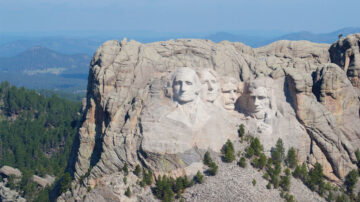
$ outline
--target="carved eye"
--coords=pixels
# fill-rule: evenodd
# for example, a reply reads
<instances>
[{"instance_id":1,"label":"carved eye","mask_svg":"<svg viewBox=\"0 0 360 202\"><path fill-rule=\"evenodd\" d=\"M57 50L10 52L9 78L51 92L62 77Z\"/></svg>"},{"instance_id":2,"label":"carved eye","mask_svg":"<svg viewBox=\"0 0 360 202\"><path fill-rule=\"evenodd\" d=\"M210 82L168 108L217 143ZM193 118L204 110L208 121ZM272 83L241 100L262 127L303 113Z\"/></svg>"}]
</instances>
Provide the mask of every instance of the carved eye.
<instances>
[{"instance_id":1,"label":"carved eye","mask_svg":"<svg viewBox=\"0 0 360 202\"><path fill-rule=\"evenodd\" d=\"M265 97L263 96L258 96L258 99L261 100L265 99Z\"/></svg>"},{"instance_id":2,"label":"carved eye","mask_svg":"<svg viewBox=\"0 0 360 202\"><path fill-rule=\"evenodd\" d=\"M184 82L188 85L192 85L192 82L188 81Z\"/></svg>"}]
</instances>

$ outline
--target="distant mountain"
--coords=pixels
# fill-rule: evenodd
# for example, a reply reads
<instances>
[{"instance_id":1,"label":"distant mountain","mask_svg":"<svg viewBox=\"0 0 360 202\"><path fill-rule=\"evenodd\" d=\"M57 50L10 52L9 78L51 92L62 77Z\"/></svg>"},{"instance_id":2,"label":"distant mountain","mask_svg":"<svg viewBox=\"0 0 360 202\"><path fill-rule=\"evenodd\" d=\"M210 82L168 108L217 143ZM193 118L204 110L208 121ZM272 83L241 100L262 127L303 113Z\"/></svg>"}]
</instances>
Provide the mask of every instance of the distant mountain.
<instances>
[{"instance_id":1,"label":"distant mountain","mask_svg":"<svg viewBox=\"0 0 360 202\"><path fill-rule=\"evenodd\" d=\"M203 37L207 39L211 40L215 42L219 42L225 40L233 42L241 42L252 47L259 47L264 46L276 41L281 40L307 40L312 42L321 43L329 43L329 44L333 43L337 40L339 35L341 34L345 37L346 35L360 32L360 28L352 27L340 29L330 33L322 33L318 34L305 31L292 33L276 37L271 38L263 36L259 36L237 35L225 32L219 32L215 34Z\"/></svg>"},{"instance_id":2,"label":"distant mountain","mask_svg":"<svg viewBox=\"0 0 360 202\"><path fill-rule=\"evenodd\" d=\"M338 40L338 37L341 33L344 37L347 36L347 35L360 32L360 28L358 27L350 27L346 28L343 28L330 33L323 33L317 34L305 31L301 32L292 33L288 34L263 42L263 46L273 42L280 40L305 40L318 43L327 43L331 44Z\"/></svg>"},{"instance_id":3,"label":"distant mountain","mask_svg":"<svg viewBox=\"0 0 360 202\"><path fill-rule=\"evenodd\" d=\"M84 54L80 54L68 55L60 53L44 47L33 47L13 57L0 57L0 81L8 80L10 82L18 86L25 86L26 88L60 90L70 92L77 92L84 94L86 87L91 56Z\"/></svg>"},{"instance_id":4,"label":"distant mountain","mask_svg":"<svg viewBox=\"0 0 360 202\"><path fill-rule=\"evenodd\" d=\"M77 54L81 53L90 55L92 56L100 45L108 39L99 38L95 39L79 38L57 37L43 37L41 38L30 38L20 40L10 41L4 44L0 44L0 57L7 57L16 55L33 47L38 46L45 47L55 51L67 54Z\"/></svg>"},{"instance_id":5,"label":"distant mountain","mask_svg":"<svg viewBox=\"0 0 360 202\"><path fill-rule=\"evenodd\" d=\"M83 73L87 74L91 58L89 55L84 54L68 55L62 54L44 47L33 47L15 56L11 57L0 57L0 70L10 72L22 72L30 75L34 74L47 73L59 74L64 73Z\"/></svg>"}]
</instances>

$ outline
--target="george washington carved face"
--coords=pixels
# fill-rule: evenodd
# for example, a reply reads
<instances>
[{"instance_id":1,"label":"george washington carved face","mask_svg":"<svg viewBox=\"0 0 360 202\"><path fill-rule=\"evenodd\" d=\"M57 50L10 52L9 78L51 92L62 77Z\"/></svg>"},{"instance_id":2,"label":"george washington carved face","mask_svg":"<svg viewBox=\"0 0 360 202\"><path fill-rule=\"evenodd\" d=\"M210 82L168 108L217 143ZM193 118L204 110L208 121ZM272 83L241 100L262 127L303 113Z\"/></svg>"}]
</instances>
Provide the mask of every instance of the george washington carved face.
<instances>
[{"instance_id":1,"label":"george washington carved face","mask_svg":"<svg viewBox=\"0 0 360 202\"><path fill-rule=\"evenodd\" d=\"M185 104L193 101L198 96L200 88L200 82L198 77L196 73L193 69L186 67L182 67L177 70L174 75L172 87L173 88L174 100L175 100L181 104Z\"/></svg>"}]
</instances>

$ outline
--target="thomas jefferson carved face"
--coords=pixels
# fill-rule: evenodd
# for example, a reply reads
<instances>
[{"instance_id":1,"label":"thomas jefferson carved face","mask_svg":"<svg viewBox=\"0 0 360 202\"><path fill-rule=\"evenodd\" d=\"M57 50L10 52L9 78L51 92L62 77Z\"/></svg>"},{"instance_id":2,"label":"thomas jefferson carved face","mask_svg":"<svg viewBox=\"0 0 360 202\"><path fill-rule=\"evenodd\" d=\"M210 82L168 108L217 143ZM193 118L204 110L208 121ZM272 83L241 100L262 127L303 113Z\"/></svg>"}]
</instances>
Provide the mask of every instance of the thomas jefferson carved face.
<instances>
[{"instance_id":1,"label":"thomas jefferson carved face","mask_svg":"<svg viewBox=\"0 0 360 202\"><path fill-rule=\"evenodd\" d=\"M234 110L235 108L235 103L237 99L238 95L237 94L237 85L234 83L230 81L228 82L223 84L221 89L223 98L223 105L225 109L230 110Z\"/></svg>"},{"instance_id":2,"label":"thomas jefferson carved face","mask_svg":"<svg viewBox=\"0 0 360 202\"><path fill-rule=\"evenodd\" d=\"M178 69L175 73L172 88L173 86L174 99L180 103L181 104L183 104L191 102L198 96L198 92L200 87L200 82L198 76L197 76L195 71L187 67L183 67Z\"/></svg>"},{"instance_id":3,"label":"thomas jefferson carved face","mask_svg":"<svg viewBox=\"0 0 360 202\"><path fill-rule=\"evenodd\" d=\"M267 89L264 87L259 87L257 88L251 88L250 91L250 103L252 107L252 114L258 119L264 119L266 115L267 110L271 109L270 108L270 100Z\"/></svg>"},{"instance_id":4,"label":"thomas jefferson carved face","mask_svg":"<svg viewBox=\"0 0 360 202\"><path fill-rule=\"evenodd\" d=\"M202 97L207 101L212 103L215 101L219 94L220 87L215 75L215 72L211 71L213 70L204 69L199 72L199 75L202 86Z\"/></svg>"}]
</instances>

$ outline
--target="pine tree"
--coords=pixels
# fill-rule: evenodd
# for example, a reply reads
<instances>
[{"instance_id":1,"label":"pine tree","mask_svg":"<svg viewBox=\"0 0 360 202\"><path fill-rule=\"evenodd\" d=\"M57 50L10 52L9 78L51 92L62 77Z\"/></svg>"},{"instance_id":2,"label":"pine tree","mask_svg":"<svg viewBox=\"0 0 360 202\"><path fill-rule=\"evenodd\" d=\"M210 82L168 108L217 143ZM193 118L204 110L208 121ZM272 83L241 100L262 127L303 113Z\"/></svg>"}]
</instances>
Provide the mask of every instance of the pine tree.
<instances>
[{"instance_id":1,"label":"pine tree","mask_svg":"<svg viewBox=\"0 0 360 202\"><path fill-rule=\"evenodd\" d=\"M350 195L353 191L353 187L354 189L356 182L357 184L358 176L358 171L354 169L352 170L348 173L348 174L345 179L345 182L344 183L347 189L348 193L350 193Z\"/></svg>"},{"instance_id":2,"label":"pine tree","mask_svg":"<svg viewBox=\"0 0 360 202\"><path fill-rule=\"evenodd\" d=\"M285 161L287 165L291 168L295 168L296 167L298 162L295 149L292 146L288 151L286 159L286 161Z\"/></svg>"},{"instance_id":3,"label":"pine tree","mask_svg":"<svg viewBox=\"0 0 360 202\"><path fill-rule=\"evenodd\" d=\"M234 147L231 141L229 140L228 139L224 146L222 150L222 152L224 156L224 161L228 163L233 162L231 161L235 160L235 152Z\"/></svg>"},{"instance_id":4,"label":"pine tree","mask_svg":"<svg viewBox=\"0 0 360 202\"><path fill-rule=\"evenodd\" d=\"M290 177L288 176L281 176L280 185L284 191L289 191L290 187Z\"/></svg>"},{"instance_id":5,"label":"pine tree","mask_svg":"<svg viewBox=\"0 0 360 202\"><path fill-rule=\"evenodd\" d=\"M280 137L277 141L276 145L271 154L271 156L274 162L280 162L284 159L285 155L285 151L282 139Z\"/></svg>"},{"instance_id":6,"label":"pine tree","mask_svg":"<svg viewBox=\"0 0 360 202\"><path fill-rule=\"evenodd\" d=\"M243 138L243 137L245 133L244 125L242 123L239 127L238 132L239 137L242 138Z\"/></svg>"},{"instance_id":7,"label":"pine tree","mask_svg":"<svg viewBox=\"0 0 360 202\"><path fill-rule=\"evenodd\" d=\"M203 180L204 176L199 170L196 175L194 177L194 181L199 184L202 184L204 179Z\"/></svg>"},{"instance_id":8,"label":"pine tree","mask_svg":"<svg viewBox=\"0 0 360 202\"><path fill-rule=\"evenodd\" d=\"M239 166L243 168L247 167L246 166L246 159L243 157L241 157L238 163Z\"/></svg>"},{"instance_id":9,"label":"pine tree","mask_svg":"<svg viewBox=\"0 0 360 202\"><path fill-rule=\"evenodd\" d=\"M136 165L135 169L133 173L137 176L139 176L141 172L141 168L140 165Z\"/></svg>"},{"instance_id":10,"label":"pine tree","mask_svg":"<svg viewBox=\"0 0 360 202\"><path fill-rule=\"evenodd\" d=\"M210 153L211 152L207 151L204 156L204 158L203 163L208 166L212 163L210 162L213 162L212 157L211 159Z\"/></svg>"},{"instance_id":11,"label":"pine tree","mask_svg":"<svg viewBox=\"0 0 360 202\"><path fill-rule=\"evenodd\" d=\"M127 197L131 197L132 194L130 188L129 186L125 192L125 194Z\"/></svg>"},{"instance_id":12,"label":"pine tree","mask_svg":"<svg viewBox=\"0 0 360 202\"><path fill-rule=\"evenodd\" d=\"M217 174L218 168L218 167L215 162L211 162L209 166L209 167L208 171L209 175L214 176Z\"/></svg>"}]
</instances>

